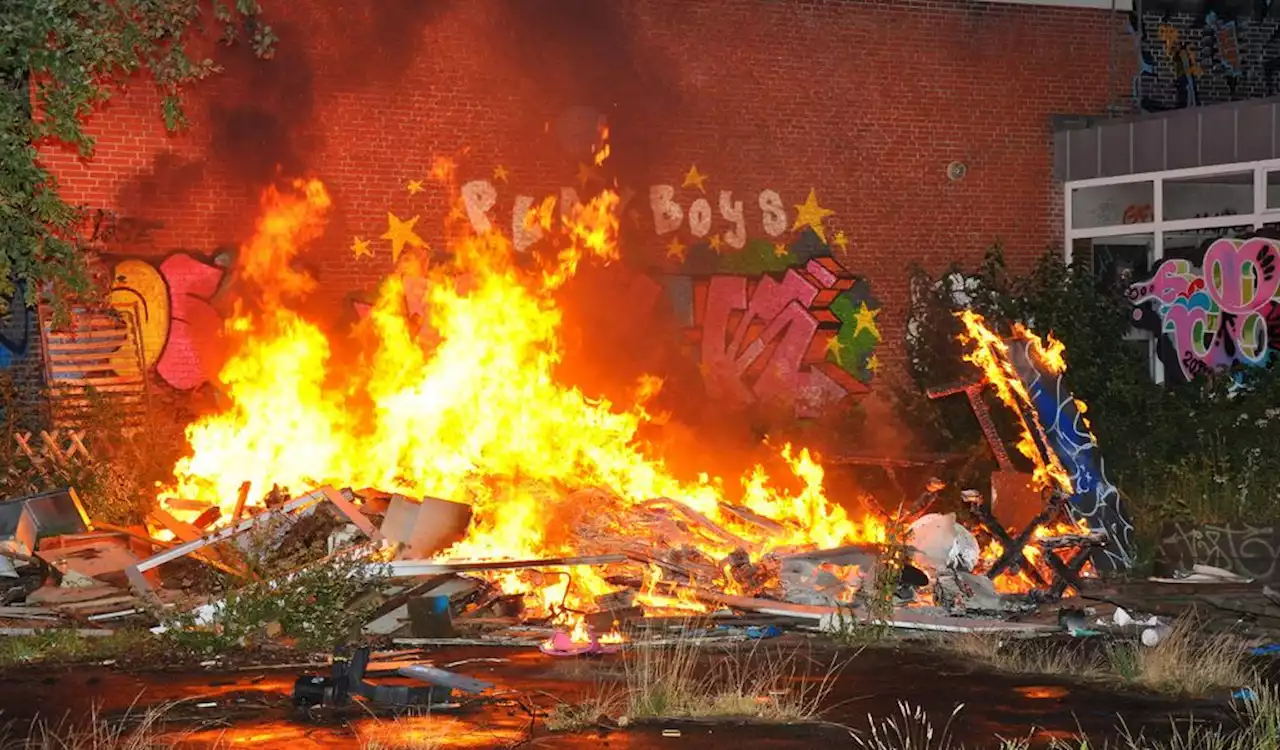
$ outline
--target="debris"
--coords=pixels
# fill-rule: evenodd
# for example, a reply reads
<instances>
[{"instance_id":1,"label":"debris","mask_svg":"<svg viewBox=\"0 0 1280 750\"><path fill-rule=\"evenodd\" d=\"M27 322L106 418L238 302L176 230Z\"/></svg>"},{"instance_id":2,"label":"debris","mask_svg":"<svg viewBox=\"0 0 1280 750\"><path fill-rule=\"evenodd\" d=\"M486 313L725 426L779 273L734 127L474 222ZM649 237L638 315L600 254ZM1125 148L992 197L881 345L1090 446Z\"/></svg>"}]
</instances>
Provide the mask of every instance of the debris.
<instances>
[{"instance_id":1,"label":"debris","mask_svg":"<svg viewBox=\"0 0 1280 750\"><path fill-rule=\"evenodd\" d=\"M473 694L477 694L493 688L493 684L454 673L428 665L414 665L397 669L397 673L402 676L428 683Z\"/></svg>"},{"instance_id":2,"label":"debris","mask_svg":"<svg viewBox=\"0 0 1280 750\"><path fill-rule=\"evenodd\" d=\"M382 535L389 541L403 546L405 555L415 558L426 557L461 539L465 534L471 520L472 510L469 505L426 497L418 503L403 495L392 495L381 527Z\"/></svg>"},{"instance_id":3,"label":"debris","mask_svg":"<svg viewBox=\"0 0 1280 750\"><path fill-rule=\"evenodd\" d=\"M681 730L677 729L663 729L661 735L662 737L667 738L678 738L682 736Z\"/></svg>"},{"instance_id":4,"label":"debris","mask_svg":"<svg viewBox=\"0 0 1280 750\"><path fill-rule=\"evenodd\" d=\"M1280 653L1280 644L1267 644L1250 649L1249 653L1254 656L1268 656Z\"/></svg>"},{"instance_id":5,"label":"debris","mask_svg":"<svg viewBox=\"0 0 1280 750\"><path fill-rule=\"evenodd\" d=\"M293 705L302 708L343 708L351 705L352 697L359 696L376 705L397 707L441 705L452 697L452 689L436 684L421 687L373 684L364 679L370 656L370 649L366 647L357 650L348 656L343 650L334 654L330 674L326 676L304 674L295 681L293 692Z\"/></svg>"},{"instance_id":6,"label":"debris","mask_svg":"<svg viewBox=\"0 0 1280 750\"><path fill-rule=\"evenodd\" d=\"M614 653L619 649L601 644L597 636L593 632L588 643L575 642L570 635L562 630L556 630L552 637L539 645L540 650L547 655L558 656L602 655Z\"/></svg>"},{"instance_id":7,"label":"debris","mask_svg":"<svg viewBox=\"0 0 1280 750\"><path fill-rule=\"evenodd\" d=\"M746 635L748 639L767 639L777 637L782 635L782 631L777 625L769 625L765 627L753 626L746 628Z\"/></svg>"},{"instance_id":8,"label":"debris","mask_svg":"<svg viewBox=\"0 0 1280 750\"><path fill-rule=\"evenodd\" d=\"M434 595L410 598L407 603L407 611L410 621L410 631L413 637L428 638L447 638L455 635L450 614L450 598L446 595Z\"/></svg>"},{"instance_id":9,"label":"debris","mask_svg":"<svg viewBox=\"0 0 1280 750\"><path fill-rule=\"evenodd\" d=\"M1200 564L1194 564L1190 572L1181 574L1175 573L1173 577L1152 577L1147 580L1152 582L1170 584L1220 584L1237 583L1244 584L1253 582L1254 578L1246 578L1228 570L1218 567Z\"/></svg>"},{"instance_id":10,"label":"debris","mask_svg":"<svg viewBox=\"0 0 1280 750\"><path fill-rule=\"evenodd\" d=\"M113 635L116 631L104 629L74 629L52 628L20 628L0 627L0 636L29 636L52 632L66 632L78 637L104 637Z\"/></svg>"},{"instance_id":11,"label":"debris","mask_svg":"<svg viewBox=\"0 0 1280 750\"><path fill-rule=\"evenodd\" d=\"M1156 647L1171 631L1171 627L1164 625L1157 626L1148 628L1143 630L1140 637L1143 645L1149 647Z\"/></svg>"},{"instance_id":12,"label":"debris","mask_svg":"<svg viewBox=\"0 0 1280 750\"><path fill-rule=\"evenodd\" d=\"M954 512L946 515L931 513L923 516L911 524L910 531L914 551L913 558L916 564L925 570L940 570L948 568L971 572L977 565L980 555L980 550L976 539L970 531L956 522Z\"/></svg>"}]
</instances>

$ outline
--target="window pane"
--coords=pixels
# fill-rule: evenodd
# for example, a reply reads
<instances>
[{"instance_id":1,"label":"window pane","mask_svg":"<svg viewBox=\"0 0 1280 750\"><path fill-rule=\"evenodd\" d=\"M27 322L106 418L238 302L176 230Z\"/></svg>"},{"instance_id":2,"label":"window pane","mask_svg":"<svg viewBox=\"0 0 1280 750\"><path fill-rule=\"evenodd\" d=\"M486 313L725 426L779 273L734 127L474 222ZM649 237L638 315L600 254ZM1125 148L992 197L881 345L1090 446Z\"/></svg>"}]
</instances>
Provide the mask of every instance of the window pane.
<instances>
[{"instance_id":1,"label":"window pane","mask_svg":"<svg viewBox=\"0 0 1280 750\"><path fill-rule=\"evenodd\" d=\"M1269 209L1280 209L1280 171L1269 171L1266 176L1266 207Z\"/></svg>"},{"instance_id":2,"label":"window pane","mask_svg":"<svg viewBox=\"0 0 1280 750\"><path fill-rule=\"evenodd\" d=\"M1166 179L1163 183L1163 217L1165 221L1253 214L1253 171L1178 179Z\"/></svg>"},{"instance_id":3,"label":"window pane","mask_svg":"<svg viewBox=\"0 0 1280 750\"><path fill-rule=\"evenodd\" d=\"M1153 183L1149 181L1072 189L1072 229L1083 229L1145 223L1153 220L1152 209L1154 190Z\"/></svg>"},{"instance_id":4,"label":"window pane","mask_svg":"<svg viewBox=\"0 0 1280 750\"><path fill-rule=\"evenodd\" d=\"M1072 247L1072 263L1075 268L1091 270L1097 279L1100 289L1122 291L1135 280L1150 276L1150 260L1154 248L1153 233L1124 236L1074 240Z\"/></svg>"}]
</instances>

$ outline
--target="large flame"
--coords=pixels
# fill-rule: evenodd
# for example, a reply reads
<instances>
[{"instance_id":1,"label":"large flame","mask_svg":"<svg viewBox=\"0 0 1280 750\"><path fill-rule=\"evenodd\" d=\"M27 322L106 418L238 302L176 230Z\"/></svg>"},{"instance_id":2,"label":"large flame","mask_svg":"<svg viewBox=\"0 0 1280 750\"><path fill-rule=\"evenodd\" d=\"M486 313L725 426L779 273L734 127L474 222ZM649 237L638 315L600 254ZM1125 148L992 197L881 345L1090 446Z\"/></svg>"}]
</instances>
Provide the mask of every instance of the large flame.
<instances>
[{"instance_id":1,"label":"large flame","mask_svg":"<svg viewBox=\"0 0 1280 750\"><path fill-rule=\"evenodd\" d=\"M163 501L178 498L231 508L244 481L252 482L251 506L275 484L297 492L321 485L372 487L418 497L433 496L472 504L473 520L467 536L445 554L454 558L539 558L576 552L573 528L583 520L659 498L675 499L747 543L753 558L785 545L822 546L884 539L884 526L874 519L856 522L823 494L823 469L808 451L782 447L781 455L801 487L797 493L779 489L760 465L743 474L740 507L778 523L769 533L725 509L724 481L717 478L678 479L637 435L650 417L644 405L662 385L656 377L641 378L631 405L595 400L556 381L561 316L550 296L585 261L617 258L617 194L607 190L575 211L555 236L561 247L534 270L517 264L510 241L496 231L452 240L452 261L432 266L408 252L382 287L371 313L354 338L332 338L296 311L298 301L316 282L289 263L323 228L331 201L319 181L296 182L293 191L267 191L254 237L241 250L239 272L263 292L226 322L233 352L218 377L230 405L188 426L189 455L175 466L174 481L159 494ZM495 575L505 590L527 592L530 604L550 612L572 610L580 599L612 589L590 568L533 580L526 574ZM646 602L698 607L688 600L665 602L658 569L652 568L645 585ZM736 549L732 539L700 539L699 550L716 561ZM608 501L584 503L574 490L602 488ZM546 203L530 221L549 222ZM437 164L436 176L447 179L453 171Z\"/></svg>"},{"instance_id":2,"label":"large flame","mask_svg":"<svg viewBox=\"0 0 1280 750\"><path fill-rule=\"evenodd\" d=\"M1020 430L1019 451L1033 463L1032 485L1039 489L1052 485L1067 493L1073 493L1071 478L1055 452L1041 440L1037 442L1033 429L1043 436L1044 429L1033 407L1031 398L1011 359L1008 343L989 327L982 316L969 309L957 313L965 328L960 340L971 348L964 358L979 368L1000 399L1016 415ZM1050 373L1059 374L1066 371L1065 345L1050 334L1045 340L1019 323L1013 326L1013 338L1026 343L1030 357ZM1053 579L1056 574L1044 559L1036 541L1057 536L1089 533L1089 526L1083 518L1074 522L1056 521L1032 529L1031 538L1023 548L1023 555L1047 581ZM998 574L994 582L1001 593L1027 593L1039 587L1038 583L1020 567ZM1005 553L1004 547L999 541L991 540L982 551L981 561L988 569ZM1090 561L1080 574L1088 577L1096 574ZM1075 403L1083 415L1087 406L1077 399Z\"/></svg>"}]
</instances>

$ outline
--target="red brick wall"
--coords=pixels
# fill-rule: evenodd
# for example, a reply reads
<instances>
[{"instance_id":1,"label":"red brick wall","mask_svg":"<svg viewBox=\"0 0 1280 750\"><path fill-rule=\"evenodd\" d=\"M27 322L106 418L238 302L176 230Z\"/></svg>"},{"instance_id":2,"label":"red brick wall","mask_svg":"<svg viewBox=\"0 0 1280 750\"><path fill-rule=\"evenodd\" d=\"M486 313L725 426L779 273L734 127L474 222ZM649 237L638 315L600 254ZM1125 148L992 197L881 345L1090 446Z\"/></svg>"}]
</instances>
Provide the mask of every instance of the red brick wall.
<instances>
[{"instance_id":1,"label":"red brick wall","mask_svg":"<svg viewBox=\"0 0 1280 750\"><path fill-rule=\"evenodd\" d=\"M833 251L852 272L866 276L884 308L879 318L886 360L895 360L904 329L907 263L919 259L936 268L953 260L974 261L991 241L1001 239L1014 263L1024 266L1047 247L1058 229L1050 176L1050 114L1099 112L1130 77L1108 65L1126 50L1113 48L1122 17L1105 12L964 1L722 0L638 0L585 3L526 0L413 3L317 2L263 2L280 36L278 59L260 64L224 51L226 74L193 89L188 97L189 131L166 135L152 90L134 85L91 120L99 151L89 163L52 147L43 151L68 200L157 224L113 248L143 258L183 249L202 255L239 242L248 231L266 160L278 159L327 183L337 205L329 232L313 255L322 283L335 296L371 288L391 267L390 252L374 240L375 257L356 260L347 249L354 234L375 238L386 229L386 212L423 216L418 229L436 243L448 196L435 186L410 197L404 184L426 177L434 155L458 155L460 180L490 179L497 164L510 171L492 215L508 231L514 195L540 196L576 181L579 158L562 148L563 114L573 106L591 107L609 117L615 154L607 166L636 190L640 223L626 252L661 260L670 237L656 237L646 195L649 184L671 184L685 210L699 192L680 186L691 164L707 176L716 234L731 228L716 211L718 190L744 202L749 237L764 237L756 195L768 188L781 194L790 221L812 187L831 215L828 236L840 229L848 238L847 251ZM945 166L955 160L969 166L967 177L949 182ZM229 107L258 107L257 119L229 117ZM687 220L679 235L689 244Z\"/></svg>"}]
</instances>

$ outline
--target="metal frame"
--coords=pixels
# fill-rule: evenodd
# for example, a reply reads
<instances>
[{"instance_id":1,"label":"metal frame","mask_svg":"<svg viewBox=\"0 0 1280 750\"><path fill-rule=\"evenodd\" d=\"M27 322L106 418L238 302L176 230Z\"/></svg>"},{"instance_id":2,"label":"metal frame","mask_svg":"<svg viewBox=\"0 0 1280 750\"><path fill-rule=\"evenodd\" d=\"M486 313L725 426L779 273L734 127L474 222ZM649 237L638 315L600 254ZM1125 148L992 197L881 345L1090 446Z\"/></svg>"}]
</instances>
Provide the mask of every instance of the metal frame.
<instances>
[{"instance_id":1,"label":"metal frame","mask_svg":"<svg viewBox=\"0 0 1280 750\"><path fill-rule=\"evenodd\" d=\"M1280 223L1280 205L1272 208L1267 207L1267 177L1270 172L1280 172L1280 159L1236 163L1070 181L1063 184L1064 215L1064 258L1068 264L1073 260L1073 245L1076 240L1116 238L1132 235L1149 235L1152 242L1148 260L1153 269L1163 258L1166 233L1217 229L1250 225L1256 230L1268 223ZM1253 177L1253 213L1195 219L1164 220L1163 190L1164 182L1251 172ZM1152 221L1132 224L1123 224L1084 228L1073 228L1073 197L1076 190L1139 183L1152 183ZM1132 339L1150 338L1150 357L1152 377L1157 382L1164 381L1164 367L1155 354L1155 337L1135 329Z\"/></svg>"}]
</instances>

